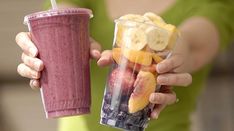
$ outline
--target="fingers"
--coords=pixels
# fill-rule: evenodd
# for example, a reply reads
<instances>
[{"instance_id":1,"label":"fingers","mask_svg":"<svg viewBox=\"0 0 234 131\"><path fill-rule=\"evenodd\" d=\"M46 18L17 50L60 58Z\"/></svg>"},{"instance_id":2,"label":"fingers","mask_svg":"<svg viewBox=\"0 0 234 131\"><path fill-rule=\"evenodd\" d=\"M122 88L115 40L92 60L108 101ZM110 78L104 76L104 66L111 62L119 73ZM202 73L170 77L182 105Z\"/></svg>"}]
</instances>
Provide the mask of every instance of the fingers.
<instances>
[{"instance_id":1,"label":"fingers","mask_svg":"<svg viewBox=\"0 0 234 131\"><path fill-rule=\"evenodd\" d=\"M149 99L151 103L155 104L170 105L176 102L176 94L173 92L169 93L153 93L151 94Z\"/></svg>"},{"instance_id":2,"label":"fingers","mask_svg":"<svg viewBox=\"0 0 234 131\"><path fill-rule=\"evenodd\" d=\"M97 63L99 66L103 67L111 64L112 62L112 51L110 50L107 50L103 51L100 58Z\"/></svg>"},{"instance_id":3,"label":"fingers","mask_svg":"<svg viewBox=\"0 0 234 131\"><path fill-rule=\"evenodd\" d=\"M40 88L40 85L39 80L33 79L31 79L30 82L30 86L31 88L36 90Z\"/></svg>"},{"instance_id":4,"label":"fingers","mask_svg":"<svg viewBox=\"0 0 234 131\"><path fill-rule=\"evenodd\" d=\"M36 71L42 71L44 67L43 63L40 59L27 56L25 53L22 53L22 59L23 63L32 69Z\"/></svg>"},{"instance_id":5,"label":"fingers","mask_svg":"<svg viewBox=\"0 0 234 131\"><path fill-rule=\"evenodd\" d=\"M32 41L31 42L31 37L29 33L25 32L22 32L18 34L17 35L15 39L16 39L16 42L20 47L23 51L24 52L28 55L32 57L33 57L37 56L38 52L37 48L36 47Z\"/></svg>"},{"instance_id":6,"label":"fingers","mask_svg":"<svg viewBox=\"0 0 234 131\"><path fill-rule=\"evenodd\" d=\"M155 104L155 107L151 114L151 118L156 119L157 119L161 111L168 105L169 105L173 104L177 102L177 100L175 92L172 91L171 87L167 86L163 86L159 89L161 90L159 91L163 93L153 93L151 94L149 99L151 103Z\"/></svg>"},{"instance_id":7,"label":"fingers","mask_svg":"<svg viewBox=\"0 0 234 131\"><path fill-rule=\"evenodd\" d=\"M179 54L174 54L176 55L173 55L167 59L164 60L158 64L156 68L158 73L165 73L171 71L176 68L182 65L184 61L184 60L183 56Z\"/></svg>"},{"instance_id":8,"label":"fingers","mask_svg":"<svg viewBox=\"0 0 234 131\"><path fill-rule=\"evenodd\" d=\"M99 44L94 40L91 38L90 39L91 45L90 50L90 54L93 59L99 59L101 57L101 53L99 52L101 52L101 48L100 44Z\"/></svg>"},{"instance_id":9,"label":"fingers","mask_svg":"<svg viewBox=\"0 0 234 131\"><path fill-rule=\"evenodd\" d=\"M18 72L21 76L33 79L39 79L41 74L39 73L41 72L38 72L32 69L23 63L22 62L19 66L18 64L17 70Z\"/></svg>"},{"instance_id":10,"label":"fingers","mask_svg":"<svg viewBox=\"0 0 234 131\"><path fill-rule=\"evenodd\" d=\"M177 86L187 86L191 84L192 82L192 76L188 73L173 73L175 74L171 73L172 74L168 73L170 74L162 74L157 77L157 80L158 84L162 85Z\"/></svg>"},{"instance_id":11,"label":"fingers","mask_svg":"<svg viewBox=\"0 0 234 131\"><path fill-rule=\"evenodd\" d=\"M42 71L44 67L43 62L39 59L33 57L36 57L38 53L38 51L36 47L32 41L31 42L31 38L30 33L24 32L20 32L22 33L17 34L16 38L16 42L20 47L23 51L25 53L22 53L22 57L21 57L23 62L19 66L18 64L17 70L20 75L24 77L30 78L33 80L30 80L30 86L34 89L36 89L40 87L39 79L41 74L39 71Z\"/></svg>"},{"instance_id":12,"label":"fingers","mask_svg":"<svg viewBox=\"0 0 234 131\"><path fill-rule=\"evenodd\" d=\"M151 114L151 118L156 119L158 119L160 112L167 106L164 104L162 105L156 105L154 110L153 110Z\"/></svg>"}]
</instances>

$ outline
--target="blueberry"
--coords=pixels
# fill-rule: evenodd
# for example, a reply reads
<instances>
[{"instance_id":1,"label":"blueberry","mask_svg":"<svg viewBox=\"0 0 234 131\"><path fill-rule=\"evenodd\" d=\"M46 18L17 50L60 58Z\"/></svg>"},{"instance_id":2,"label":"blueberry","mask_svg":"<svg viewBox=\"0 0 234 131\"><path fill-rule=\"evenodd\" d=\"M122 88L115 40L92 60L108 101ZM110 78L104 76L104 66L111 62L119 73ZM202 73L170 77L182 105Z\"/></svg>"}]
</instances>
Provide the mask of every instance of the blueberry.
<instances>
[{"instance_id":1,"label":"blueberry","mask_svg":"<svg viewBox=\"0 0 234 131\"><path fill-rule=\"evenodd\" d=\"M108 115L111 111L110 106L109 104L104 103L103 108L102 106L102 111Z\"/></svg>"},{"instance_id":2,"label":"blueberry","mask_svg":"<svg viewBox=\"0 0 234 131\"><path fill-rule=\"evenodd\" d=\"M141 117L135 117L134 121L133 122L134 125L138 125L140 123L141 119Z\"/></svg>"},{"instance_id":3,"label":"blueberry","mask_svg":"<svg viewBox=\"0 0 234 131\"><path fill-rule=\"evenodd\" d=\"M126 119L127 115L125 112L120 111L118 115L117 116L118 120L120 121L124 121Z\"/></svg>"},{"instance_id":4,"label":"blueberry","mask_svg":"<svg viewBox=\"0 0 234 131\"><path fill-rule=\"evenodd\" d=\"M122 95L121 98L121 103L128 103L130 96L124 95Z\"/></svg>"},{"instance_id":5,"label":"blueberry","mask_svg":"<svg viewBox=\"0 0 234 131\"><path fill-rule=\"evenodd\" d=\"M149 120L145 119L141 119L138 124L139 126L144 127L144 126L147 122Z\"/></svg>"},{"instance_id":6,"label":"blueberry","mask_svg":"<svg viewBox=\"0 0 234 131\"><path fill-rule=\"evenodd\" d=\"M120 110L124 112L128 112L128 105L126 103L122 103L120 106Z\"/></svg>"},{"instance_id":7,"label":"blueberry","mask_svg":"<svg viewBox=\"0 0 234 131\"><path fill-rule=\"evenodd\" d=\"M102 124L107 124L108 119L106 118L102 118L101 121Z\"/></svg>"},{"instance_id":8,"label":"blueberry","mask_svg":"<svg viewBox=\"0 0 234 131\"><path fill-rule=\"evenodd\" d=\"M125 124L124 128L128 130L131 130L131 124Z\"/></svg>"},{"instance_id":9,"label":"blueberry","mask_svg":"<svg viewBox=\"0 0 234 131\"><path fill-rule=\"evenodd\" d=\"M133 116L129 116L126 120L126 123L130 124L134 124L138 122L137 121L141 118Z\"/></svg>"},{"instance_id":10,"label":"blueberry","mask_svg":"<svg viewBox=\"0 0 234 131\"><path fill-rule=\"evenodd\" d=\"M116 118L118 114L118 112L116 111L111 111L109 115L110 118Z\"/></svg>"},{"instance_id":11,"label":"blueberry","mask_svg":"<svg viewBox=\"0 0 234 131\"><path fill-rule=\"evenodd\" d=\"M138 113L131 114L127 116L126 120L126 124L135 125L139 125L141 123L142 117L142 113L140 112L136 112Z\"/></svg>"},{"instance_id":12,"label":"blueberry","mask_svg":"<svg viewBox=\"0 0 234 131\"><path fill-rule=\"evenodd\" d=\"M111 104L111 101L112 97L111 93L106 93L104 99L107 104Z\"/></svg>"},{"instance_id":13,"label":"blueberry","mask_svg":"<svg viewBox=\"0 0 234 131\"><path fill-rule=\"evenodd\" d=\"M142 112L142 119L148 119L146 118L150 117L151 113L151 109L148 107L147 107L143 109Z\"/></svg>"},{"instance_id":14,"label":"blueberry","mask_svg":"<svg viewBox=\"0 0 234 131\"><path fill-rule=\"evenodd\" d=\"M119 128L124 128L124 125L123 121L119 120L117 121L115 126Z\"/></svg>"}]
</instances>

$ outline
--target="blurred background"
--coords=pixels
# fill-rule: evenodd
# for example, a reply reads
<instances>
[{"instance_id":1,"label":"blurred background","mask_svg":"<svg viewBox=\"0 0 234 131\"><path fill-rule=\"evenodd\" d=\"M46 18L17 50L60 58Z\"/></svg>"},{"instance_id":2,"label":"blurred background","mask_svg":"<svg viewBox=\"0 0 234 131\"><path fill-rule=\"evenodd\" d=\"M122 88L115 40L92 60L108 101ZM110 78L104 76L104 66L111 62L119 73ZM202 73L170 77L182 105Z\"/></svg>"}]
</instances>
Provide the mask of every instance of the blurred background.
<instances>
[{"instance_id":1,"label":"blurred background","mask_svg":"<svg viewBox=\"0 0 234 131\"><path fill-rule=\"evenodd\" d=\"M0 9L0 51L0 131L31 131L33 128L33 131L56 131L56 127L57 125L56 120L46 120L43 109L39 92L31 90L28 84L29 80L20 77L16 72L17 64L20 64L21 51L15 42L15 36L18 32L27 31L27 27L23 23L23 18L24 16L33 12L40 11L42 7L43 0L33 0L35 1L27 0L1 0ZM191 117L193 122L192 131L234 131L234 104L233 100L234 96L234 61L233 57L234 53L234 43L232 45L226 53L220 53L215 60L215 65L209 78L204 86L206 87L202 95L200 96L197 109Z\"/></svg>"}]
</instances>

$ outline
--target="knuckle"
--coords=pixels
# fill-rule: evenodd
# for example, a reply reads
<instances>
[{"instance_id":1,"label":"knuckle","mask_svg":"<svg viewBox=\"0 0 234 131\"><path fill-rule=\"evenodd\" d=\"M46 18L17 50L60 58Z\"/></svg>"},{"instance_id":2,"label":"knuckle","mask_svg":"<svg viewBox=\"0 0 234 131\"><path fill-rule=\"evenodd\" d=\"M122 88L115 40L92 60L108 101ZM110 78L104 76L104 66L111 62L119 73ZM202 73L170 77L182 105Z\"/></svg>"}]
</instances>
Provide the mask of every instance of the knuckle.
<instances>
[{"instance_id":1,"label":"knuckle","mask_svg":"<svg viewBox=\"0 0 234 131\"><path fill-rule=\"evenodd\" d=\"M17 43L22 36L23 36L24 32L21 32L17 34L15 38L15 40Z\"/></svg>"},{"instance_id":2,"label":"knuckle","mask_svg":"<svg viewBox=\"0 0 234 131\"><path fill-rule=\"evenodd\" d=\"M161 94L157 94L156 96L155 94L155 102L157 102L157 104L162 104L163 102L163 98Z\"/></svg>"},{"instance_id":3,"label":"knuckle","mask_svg":"<svg viewBox=\"0 0 234 131\"><path fill-rule=\"evenodd\" d=\"M31 65L31 63L30 65L31 61L29 57L23 53L22 55L22 59L24 63L25 64L29 66Z\"/></svg>"},{"instance_id":4,"label":"knuckle","mask_svg":"<svg viewBox=\"0 0 234 131\"><path fill-rule=\"evenodd\" d=\"M25 36L26 35L25 32L21 32L17 34L15 39L17 43L23 43L24 41L23 40L25 39L23 39Z\"/></svg>"},{"instance_id":5,"label":"knuckle","mask_svg":"<svg viewBox=\"0 0 234 131\"><path fill-rule=\"evenodd\" d=\"M45 67L43 61L40 60L41 65L40 63L39 67L39 71L42 71L44 68Z\"/></svg>"},{"instance_id":6,"label":"knuckle","mask_svg":"<svg viewBox=\"0 0 234 131\"><path fill-rule=\"evenodd\" d=\"M175 66L175 61L173 57L172 60L171 58L168 64L168 66L173 67Z\"/></svg>"},{"instance_id":7,"label":"knuckle","mask_svg":"<svg viewBox=\"0 0 234 131\"><path fill-rule=\"evenodd\" d=\"M150 100L153 104L155 101L155 94L153 92L150 96Z\"/></svg>"},{"instance_id":8,"label":"knuckle","mask_svg":"<svg viewBox=\"0 0 234 131\"><path fill-rule=\"evenodd\" d=\"M17 72L22 76L24 76L24 64L22 63L18 65L17 68Z\"/></svg>"},{"instance_id":9,"label":"knuckle","mask_svg":"<svg viewBox=\"0 0 234 131\"><path fill-rule=\"evenodd\" d=\"M20 67L21 69L21 65L20 63L17 67L17 71L20 75L21 70Z\"/></svg>"},{"instance_id":10,"label":"knuckle","mask_svg":"<svg viewBox=\"0 0 234 131\"><path fill-rule=\"evenodd\" d=\"M30 76L32 76L32 78L37 79L39 79L41 75L41 73L33 70L30 72Z\"/></svg>"}]
</instances>

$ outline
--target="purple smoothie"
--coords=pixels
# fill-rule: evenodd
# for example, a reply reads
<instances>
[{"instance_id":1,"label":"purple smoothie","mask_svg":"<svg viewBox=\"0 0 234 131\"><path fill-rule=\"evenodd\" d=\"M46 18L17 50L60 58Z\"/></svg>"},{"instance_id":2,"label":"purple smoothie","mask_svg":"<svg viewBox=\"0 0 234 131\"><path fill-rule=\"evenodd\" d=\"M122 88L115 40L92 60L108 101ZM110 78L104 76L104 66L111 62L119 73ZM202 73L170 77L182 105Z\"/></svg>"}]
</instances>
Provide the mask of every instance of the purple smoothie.
<instances>
[{"instance_id":1,"label":"purple smoothie","mask_svg":"<svg viewBox=\"0 0 234 131\"><path fill-rule=\"evenodd\" d=\"M78 115L90 113L91 98L90 83L90 74L89 51L90 47L89 38L89 22L91 11L87 9L77 8L78 9L73 9L53 10L42 12L35 13L25 17L30 31L32 35L32 40L38 48L39 52L38 58L40 58L44 63L45 67L42 73L40 81L41 85L41 94L47 118L54 118L58 117Z\"/></svg>"}]
</instances>

